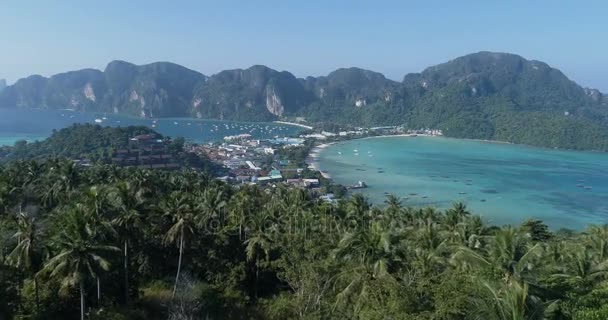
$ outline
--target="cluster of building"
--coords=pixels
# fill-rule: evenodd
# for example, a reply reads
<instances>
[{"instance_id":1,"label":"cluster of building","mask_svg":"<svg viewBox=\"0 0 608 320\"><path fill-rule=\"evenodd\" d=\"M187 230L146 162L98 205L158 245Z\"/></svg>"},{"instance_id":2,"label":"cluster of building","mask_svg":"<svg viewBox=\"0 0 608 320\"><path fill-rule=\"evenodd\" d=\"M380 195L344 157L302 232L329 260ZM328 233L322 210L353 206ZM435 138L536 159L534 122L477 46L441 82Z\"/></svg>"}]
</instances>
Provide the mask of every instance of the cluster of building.
<instances>
[{"instance_id":1,"label":"cluster of building","mask_svg":"<svg viewBox=\"0 0 608 320\"><path fill-rule=\"evenodd\" d=\"M134 166L146 169L178 169L181 167L173 154L169 153L167 142L161 139L155 134L137 135L129 140L129 146L125 149L121 149L113 150L111 162L120 166Z\"/></svg>"},{"instance_id":2,"label":"cluster of building","mask_svg":"<svg viewBox=\"0 0 608 320\"><path fill-rule=\"evenodd\" d=\"M407 130L406 133L409 134L418 134L422 135L439 136L443 136L443 134L442 130L437 129L433 129L425 128L423 129L411 130Z\"/></svg>"},{"instance_id":3,"label":"cluster of building","mask_svg":"<svg viewBox=\"0 0 608 320\"><path fill-rule=\"evenodd\" d=\"M282 183L305 188L319 188L319 179L305 179L299 178L304 168L294 168L287 159L277 159L274 155L279 148L288 148L301 145L305 139L289 138L279 138L263 140L253 139L248 133L234 136L226 136L223 143L199 145L186 145L186 151L195 153L208 158L212 161L223 166L228 170L228 174L220 179L237 183L258 184L260 185Z\"/></svg>"}]
</instances>

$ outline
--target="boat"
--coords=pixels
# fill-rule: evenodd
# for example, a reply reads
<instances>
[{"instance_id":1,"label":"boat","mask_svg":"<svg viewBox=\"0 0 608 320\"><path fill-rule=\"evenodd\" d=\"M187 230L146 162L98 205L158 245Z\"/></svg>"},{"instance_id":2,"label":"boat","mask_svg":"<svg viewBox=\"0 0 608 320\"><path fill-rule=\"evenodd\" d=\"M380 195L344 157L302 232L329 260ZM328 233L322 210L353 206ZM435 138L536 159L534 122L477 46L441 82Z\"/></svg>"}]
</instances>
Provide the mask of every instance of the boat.
<instances>
[{"instance_id":1,"label":"boat","mask_svg":"<svg viewBox=\"0 0 608 320\"><path fill-rule=\"evenodd\" d=\"M355 184L350 186L347 186L347 189L359 189L366 188L367 186L364 181L359 181Z\"/></svg>"},{"instance_id":2,"label":"boat","mask_svg":"<svg viewBox=\"0 0 608 320\"><path fill-rule=\"evenodd\" d=\"M591 190L589 189L593 189L593 187L591 186L584 186L584 189Z\"/></svg>"},{"instance_id":3,"label":"boat","mask_svg":"<svg viewBox=\"0 0 608 320\"><path fill-rule=\"evenodd\" d=\"M104 121L101 119L95 119L94 122L97 123L101 123Z\"/></svg>"},{"instance_id":4,"label":"boat","mask_svg":"<svg viewBox=\"0 0 608 320\"><path fill-rule=\"evenodd\" d=\"M466 194L466 192L459 192L459 194L464 195L462 194Z\"/></svg>"},{"instance_id":5,"label":"boat","mask_svg":"<svg viewBox=\"0 0 608 320\"><path fill-rule=\"evenodd\" d=\"M177 125L178 123L179 122L174 122L174 125Z\"/></svg>"}]
</instances>

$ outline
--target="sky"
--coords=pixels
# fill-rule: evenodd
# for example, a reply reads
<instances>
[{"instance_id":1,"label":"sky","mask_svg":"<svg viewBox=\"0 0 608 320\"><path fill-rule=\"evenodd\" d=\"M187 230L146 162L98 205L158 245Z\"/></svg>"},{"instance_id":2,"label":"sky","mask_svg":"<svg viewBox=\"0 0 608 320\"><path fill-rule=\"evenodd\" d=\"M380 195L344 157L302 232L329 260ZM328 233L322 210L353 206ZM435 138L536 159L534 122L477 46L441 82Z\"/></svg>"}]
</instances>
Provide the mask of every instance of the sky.
<instances>
[{"instance_id":1,"label":"sky","mask_svg":"<svg viewBox=\"0 0 608 320\"><path fill-rule=\"evenodd\" d=\"M338 68L355 66L380 72L390 79L399 80L406 74L474 52L489 51L516 53L526 58L543 61L559 69L579 84L608 92L608 1L543 1L490 1L486 0L436 1L280 0L157 1L153 0L56 1L2 0L0 6L0 76L10 83L32 74L48 75L85 68L104 69L108 62L118 59L140 64L158 61L170 61L209 75L225 69L246 68L255 64L263 64L278 70L287 70L299 77L324 75Z\"/></svg>"}]
</instances>

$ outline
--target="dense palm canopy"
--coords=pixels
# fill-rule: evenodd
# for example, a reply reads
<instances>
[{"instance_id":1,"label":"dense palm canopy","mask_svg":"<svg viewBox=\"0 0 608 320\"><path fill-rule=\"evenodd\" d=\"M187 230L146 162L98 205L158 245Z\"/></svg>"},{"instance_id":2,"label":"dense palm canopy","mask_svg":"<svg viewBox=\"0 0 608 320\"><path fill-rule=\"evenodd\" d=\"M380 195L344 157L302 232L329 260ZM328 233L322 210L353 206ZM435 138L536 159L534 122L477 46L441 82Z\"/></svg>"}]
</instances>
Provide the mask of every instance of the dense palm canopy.
<instances>
[{"instance_id":1,"label":"dense palm canopy","mask_svg":"<svg viewBox=\"0 0 608 320\"><path fill-rule=\"evenodd\" d=\"M490 227L460 202L447 209L405 207L398 197L390 196L377 207L358 194L334 204L317 201L308 191L280 186L265 189L254 186L231 187L196 171L165 172L107 166L79 167L58 158L43 162L16 162L0 168L0 318L18 317L76 319L81 315L94 319L161 319L174 318L243 319L248 318L295 319L607 319L608 303L608 226L592 226L580 233L552 232L540 221L530 220L519 226ZM95 299L94 288L103 294L100 300Z\"/></svg>"}]
</instances>

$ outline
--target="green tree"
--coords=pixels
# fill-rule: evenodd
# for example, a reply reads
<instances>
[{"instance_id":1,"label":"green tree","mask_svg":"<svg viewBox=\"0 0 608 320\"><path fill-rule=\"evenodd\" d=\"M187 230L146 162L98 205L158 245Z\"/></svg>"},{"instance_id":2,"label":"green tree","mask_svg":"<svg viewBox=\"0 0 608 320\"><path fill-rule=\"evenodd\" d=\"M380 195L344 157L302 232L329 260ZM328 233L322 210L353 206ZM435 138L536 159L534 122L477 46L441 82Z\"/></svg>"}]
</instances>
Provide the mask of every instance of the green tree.
<instances>
[{"instance_id":1,"label":"green tree","mask_svg":"<svg viewBox=\"0 0 608 320\"><path fill-rule=\"evenodd\" d=\"M8 264L12 266L23 270L33 277L35 289L36 309L38 314L40 311L40 299L39 294L38 279L35 275L40 269L42 263L43 257L41 242L41 233L37 225L36 219L32 216L21 211L17 213L17 231L13 236L17 241L17 245L7 257Z\"/></svg>"},{"instance_id":2,"label":"green tree","mask_svg":"<svg viewBox=\"0 0 608 320\"><path fill-rule=\"evenodd\" d=\"M99 243L97 236L91 230L91 225L90 216L77 208L72 208L63 213L61 220L62 228L55 236L52 240L52 246L56 253L49 259L40 272L42 275L58 279L61 284L61 288L64 292L75 286L79 286L80 298L81 319L84 320L85 316L85 284L87 279L96 279L101 272L109 270L110 264L107 258L110 253L121 251L116 247Z\"/></svg>"},{"instance_id":3,"label":"green tree","mask_svg":"<svg viewBox=\"0 0 608 320\"><path fill-rule=\"evenodd\" d=\"M171 220L171 226L166 232L164 240L165 244L176 244L179 248L179 253L178 264L172 296L175 297L179 280L182 264L183 254L186 242L193 236L196 230L197 218L192 209L191 200L182 192L176 191L171 193L168 198L164 200L160 207L165 217Z\"/></svg>"}]
</instances>

